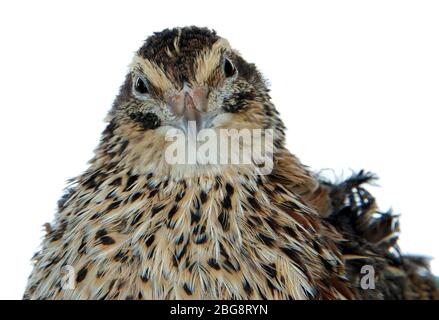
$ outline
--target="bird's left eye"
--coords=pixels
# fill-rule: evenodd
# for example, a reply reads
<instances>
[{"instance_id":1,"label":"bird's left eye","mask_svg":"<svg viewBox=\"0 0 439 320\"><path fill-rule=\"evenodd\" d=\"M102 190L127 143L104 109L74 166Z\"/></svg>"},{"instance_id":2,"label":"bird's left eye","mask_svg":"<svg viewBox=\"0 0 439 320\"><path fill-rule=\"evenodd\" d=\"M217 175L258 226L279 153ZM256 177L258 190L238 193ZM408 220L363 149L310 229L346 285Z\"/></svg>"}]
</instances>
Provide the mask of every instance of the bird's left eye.
<instances>
[{"instance_id":1,"label":"bird's left eye","mask_svg":"<svg viewBox=\"0 0 439 320\"><path fill-rule=\"evenodd\" d=\"M141 77L136 77L134 84L134 87L135 91L141 94L147 94L149 91L147 80Z\"/></svg>"},{"instance_id":2,"label":"bird's left eye","mask_svg":"<svg viewBox=\"0 0 439 320\"><path fill-rule=\"evenodd\" d=\"M232 62L227 58L225 58L223 68L224 74L227 78L231 77L236 74L236 69Z\"/></svg>"}]
</instances>

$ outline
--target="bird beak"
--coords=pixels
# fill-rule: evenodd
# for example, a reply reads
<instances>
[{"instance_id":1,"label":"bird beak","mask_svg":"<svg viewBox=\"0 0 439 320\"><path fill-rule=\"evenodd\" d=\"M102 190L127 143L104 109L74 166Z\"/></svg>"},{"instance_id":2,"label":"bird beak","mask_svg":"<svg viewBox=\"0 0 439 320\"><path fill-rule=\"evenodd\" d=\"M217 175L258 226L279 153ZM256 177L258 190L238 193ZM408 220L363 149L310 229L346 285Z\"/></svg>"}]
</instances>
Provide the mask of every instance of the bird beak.
<instances>
[{"instance_id":1,"label":"bird beak","mask_svg":"<svg viewBox=\"0 0 439 320\"><path fill-rule=\"evenodd\" d=\"M183 89L178 93L169 97L167 102L171 112L175 115L183 118L187 122L191 121L195 121L197 126L197 130L201 129L201 122L202 114L207 111L207 99L208 89L205 87L197 87L191 88L185 85Z\"/></svg>"}]
</instances>

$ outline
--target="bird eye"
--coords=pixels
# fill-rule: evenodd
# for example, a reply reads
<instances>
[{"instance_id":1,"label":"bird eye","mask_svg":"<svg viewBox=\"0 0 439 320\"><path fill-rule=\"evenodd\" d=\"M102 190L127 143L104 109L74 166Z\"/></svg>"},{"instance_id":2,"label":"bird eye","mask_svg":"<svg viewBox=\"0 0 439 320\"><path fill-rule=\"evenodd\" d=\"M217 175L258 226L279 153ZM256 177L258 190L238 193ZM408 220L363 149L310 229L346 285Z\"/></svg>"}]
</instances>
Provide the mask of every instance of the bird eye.
<instances>
[{"instance_id":1,"label":"bird eye","mask_svg":"<svg viewBox=\"0 0 439 320\"><path fill-rule=\"evenodd\" d=\"M147 94L149 91L147 82L144 78L140 77L137 77L135 80L134 87L135 91L141 94Z\"/></svg>"},{"instance_id":2,"label":"bird eye","mask_svg":"<svg viewBox=\"0 0 439 320\"><path fill-rule=\"evenodd\" d=\"M224 73L227 78L231 77L236 74L236 69L233 64L229 59L225 58L224 61L223 69Z\"/></svg>"}]
</instances>

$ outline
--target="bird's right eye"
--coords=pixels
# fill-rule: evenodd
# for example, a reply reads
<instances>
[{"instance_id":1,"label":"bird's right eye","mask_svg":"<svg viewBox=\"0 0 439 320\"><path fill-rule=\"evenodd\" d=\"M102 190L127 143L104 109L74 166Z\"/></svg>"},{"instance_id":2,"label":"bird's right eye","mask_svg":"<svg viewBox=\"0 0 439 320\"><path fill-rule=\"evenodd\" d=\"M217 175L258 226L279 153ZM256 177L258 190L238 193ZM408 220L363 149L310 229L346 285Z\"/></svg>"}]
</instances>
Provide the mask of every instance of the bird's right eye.
<instances>
[{"instance_id":1,"label":"bird's right eye","mask_svg":"<svg viewBox=\"0 0 439 320\"><path fill-rule=\"evenodd\" d=\"M149 90L147 80L143 78L138 76L139 77L136 77L134 84L134 88L137 93L141 94L145 94L149 93Z\"/></svg>"}]
</instances>

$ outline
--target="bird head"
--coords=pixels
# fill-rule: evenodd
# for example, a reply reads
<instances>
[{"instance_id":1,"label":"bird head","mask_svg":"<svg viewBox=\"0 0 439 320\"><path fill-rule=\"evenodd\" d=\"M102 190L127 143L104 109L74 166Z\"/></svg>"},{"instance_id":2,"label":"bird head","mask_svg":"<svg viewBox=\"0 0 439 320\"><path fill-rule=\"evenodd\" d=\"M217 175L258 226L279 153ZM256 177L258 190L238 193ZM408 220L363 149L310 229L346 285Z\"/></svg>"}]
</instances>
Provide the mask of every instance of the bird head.
<instances>
[{"instance_id":1,"label":"bird head","mask_svg":"<svg viewBox=\"0 0 439 320\"><path fill-rule=\"evenodd\" d=\"M164 155L164 151L169 144L165 138L170 129L177 129L186 134L190 124L196 127L196 132L207 129L211 130L228 129L274 129L274 145L278 147L283 143L283 125L274 107L270 101L269 91L263 78L254 65L246 62L237 51L231 48L227 40L218 36L216 32L205 28L187 27L163 30L150 36L136 53L130 65L128 73L108 117L109 127L106 131L108 139L118 140L115 144L124 142L127 146L121 153L126 154L129 160L151 164L151 157L160 162L158 158ZM111 143L106 147L114 147Z\"/></svg>"}]
</instances>

